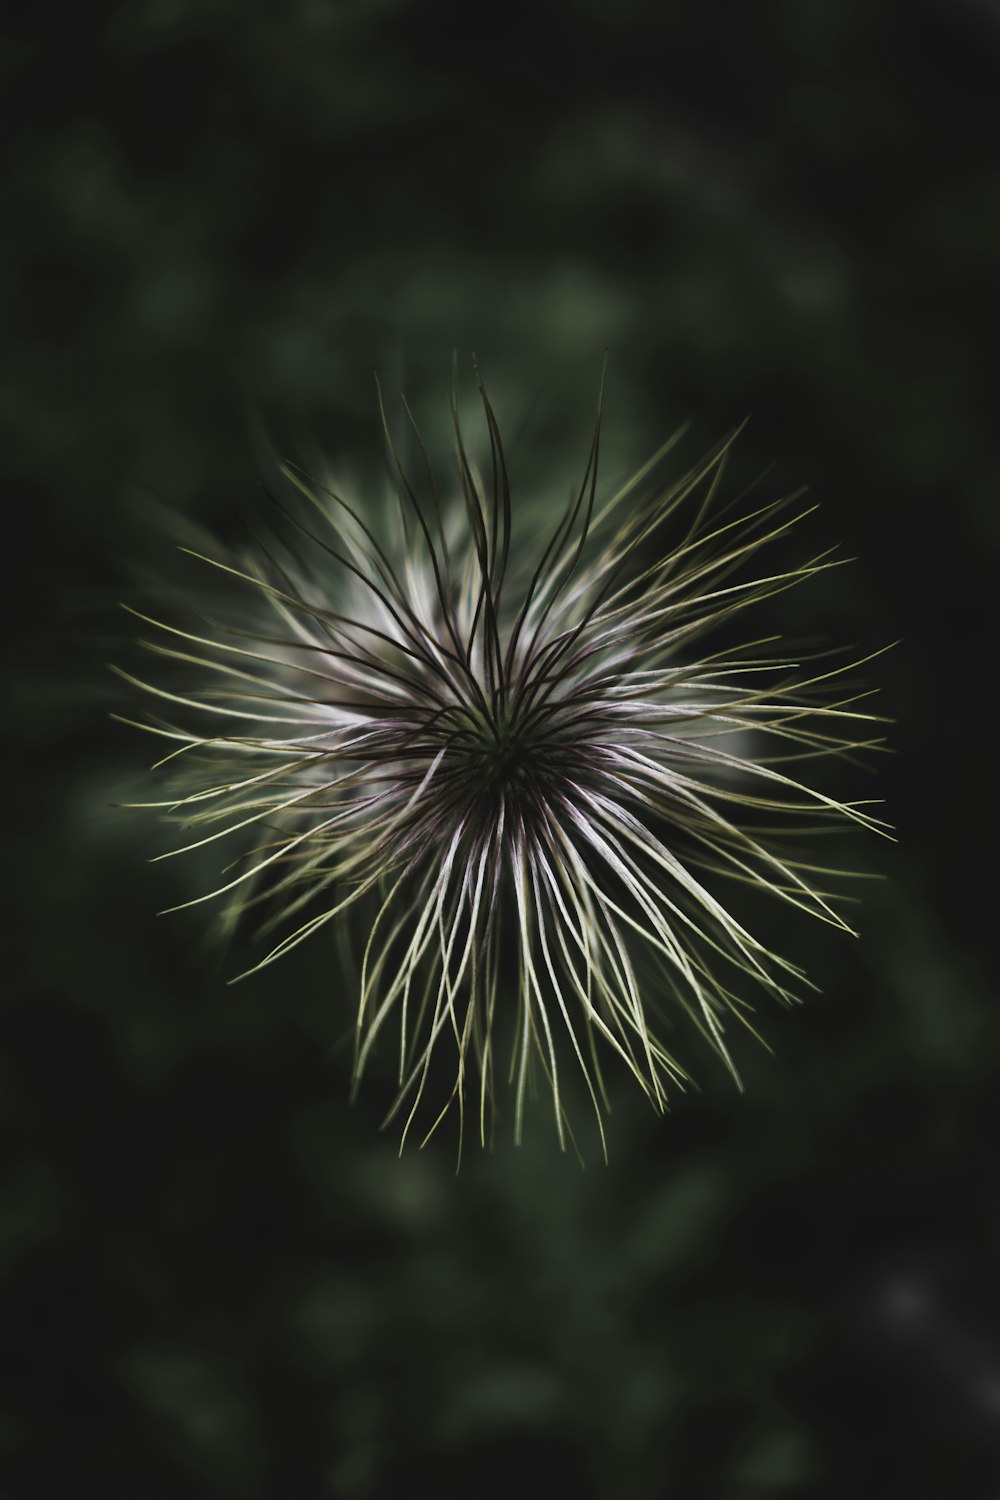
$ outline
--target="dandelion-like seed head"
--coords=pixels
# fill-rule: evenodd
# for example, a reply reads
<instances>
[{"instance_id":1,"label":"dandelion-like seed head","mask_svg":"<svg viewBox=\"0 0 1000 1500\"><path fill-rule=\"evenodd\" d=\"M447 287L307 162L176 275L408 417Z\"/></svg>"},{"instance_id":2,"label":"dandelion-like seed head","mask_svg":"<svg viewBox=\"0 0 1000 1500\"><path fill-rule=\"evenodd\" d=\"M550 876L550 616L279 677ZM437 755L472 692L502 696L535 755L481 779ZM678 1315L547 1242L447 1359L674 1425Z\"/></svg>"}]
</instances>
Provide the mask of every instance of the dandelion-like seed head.
<instances>
[{"instance_id":1,"label":"dandelion-like seed head","mask_svg":"<svg viewBox=\"0 0 1000 1500\"><path fill-rule=\"evenodd\" d=\"M228 921L268 904L261 931L280 934L251 974L335 922L359 933L354 1074L359 1080L379 1040L395 1048L399 1087L388 1117L402 1117L403 1140L424 1108L431 1132L453 1105L463 1125L471 1105L484 1144L504 1078L511 1087L518 1140L533 1076L548 1084L560 1143L568 1138L566 1070L583 1080L604 1144L605 1060L623 1062L658 1109L689 1075L667 1040L683 1021L734 1069L724 1034L727 1020L749 1021L748 987L791 1002L805 981L800 969L756 939L724 900L727 881L741 882L827 922L847 926L820 881L831 873L797 854L793 836L808 822L885 828L860 802L844 803L802 781L791 765L874 745L858 695L835 690L846 670L789 659L761 640L729 653L706 651L705 636L749 607L837 563L830 554L745 579L747 564L800 518L791 497L734 514L716 503L731 436L676 480L658 479L676 436L615 493L599 494L600 399L584 476L547 531L513 497L497 418L479 381L485 439L481 467L470 456L453 394L454 492L442 493L407 407L421 462L404 467L384 421L398 501L391 523L286 465L300 509L282 514L295 546L258 541L240 558L196 554L240 593L237 614L190 628L156 621L155 651L180 660L191 686L182 691L130 678L167 707L147 728L173 743L162 769L173 778L169 797L154 803L195 830L179 850L232 848L221 884L195 901L220 900ZM451 1056L454 1080L438 1095L433 1059Z\"/></svg>"}]
</instances>

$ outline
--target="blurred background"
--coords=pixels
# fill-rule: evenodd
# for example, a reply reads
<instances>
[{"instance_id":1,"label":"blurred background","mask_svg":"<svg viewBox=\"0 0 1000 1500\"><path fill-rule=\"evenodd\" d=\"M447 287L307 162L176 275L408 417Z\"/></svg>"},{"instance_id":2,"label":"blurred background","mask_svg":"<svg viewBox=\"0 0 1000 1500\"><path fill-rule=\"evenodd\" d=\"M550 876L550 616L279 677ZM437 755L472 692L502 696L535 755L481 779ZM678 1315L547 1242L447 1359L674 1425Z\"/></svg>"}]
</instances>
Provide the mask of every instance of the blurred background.
<instances>
[{"instance_id":1,"label":"blurred background","mask_svg":"<svg viewBox=\"0 0 1000 1500\"><path fill-rule=\"evenodd\" d=\"M230 0L153 0L65 9L39 1L8 23L0 99L6 118L2 411L7 631L4 907L7 925L0 1075L8 1167L0 1194L3 1333L0 1495L18 1500L62 1494L200 1500L450 1494L749 1500L764 1496L1000 1496L997 1009L992 996L994 928L990 635L998 533L994 304L1000 239L1000 7L992 0L761 0L754 5L553 0L494 12L437 0L294 0L246 8ZM163 558L159 505L228 532L258 489L248 412L310 434L345 463L371 464L380 453L370 369L444 415L452 350L477 351L508 423L539 399L523 451L569 481L581 471L603 348L609 347L608 479L620 478L687 416L695 419L690 458L747 414L736 470L775 492L806 483L822 509L807 525L810 548L840 541L857 563L795 594L788 628L870 650L903 639L869 668L896 749L852 794L884 796L901 840L856 851L884 880L866 886L858 942L773 915L766 936L806 964L824 992L791 1014L760 1009L773 1052L738 1043L745 1094L712 1067L663 1121L617 1076L609 1166L562 1157L542 1111L518 1152L504 1116L493 1155L468 1150L457 1180L451 1135L398 1159L378 1077L348 1105L348 1006L335 948L318 941L249 984L225 988L239 962L210 954L200 913L154 914L195 893L182 862L148 865L169 836L145 818L109 808L152 757L148 744L107 717L123 700L102 664L131 650L117 606Z\"/></svg>"}]
</instances>

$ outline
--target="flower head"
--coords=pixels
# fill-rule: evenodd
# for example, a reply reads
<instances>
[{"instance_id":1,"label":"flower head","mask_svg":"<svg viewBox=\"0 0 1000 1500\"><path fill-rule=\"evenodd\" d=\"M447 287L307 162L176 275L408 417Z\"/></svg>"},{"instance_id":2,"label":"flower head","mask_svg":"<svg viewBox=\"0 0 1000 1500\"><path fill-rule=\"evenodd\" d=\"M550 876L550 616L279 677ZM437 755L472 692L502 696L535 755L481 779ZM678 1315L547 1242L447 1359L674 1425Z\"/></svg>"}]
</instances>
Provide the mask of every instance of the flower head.
<instances>
[{"instance_id":1,"label":"flower head","mask_svg":"<svg viewBox=\"0 0 1000 1500\"><path fill-rule=\"evenodd\" d=\"M749 1025L745 982L785 1002L795 998L803 973L757 940L723 899L728 877L826 921L846 926L810 866L775 839L810 818L882 828L861 803L845 803L803 784L784 764L872 744L855 698L817 696L847 668L817 670L750 648L708 653L705 636L752 605L836 564L829 555L746 579L739 570L800 518L787 499L711 518L731 437L678 479L655 481L676 436L616 493L598 494L599 407L585 472L564 510L543 530L512 495L497 419L480 382L485 463L473 462L453 397L454 493L441 495L420 440L420 480L403 466L385 426L398 494L388 520L286 465L284 476L300 495L299 514L282 513L296 546L256 543L243 557L201 557L240 591L238 615L191 629L158 622L159 652L181 659L194 684L183 692L141 682L172 709L148 727L175 744L165 763L174 781L164 806L196 830L182 848L239 849L218 887L196 900L221 899L230 918L269 902L264 929L283 933L252 973L331 925L360 918L355 1073L360 1078L377 1042L394 1036L403 1136L434 1093L432 1060L450 1055L455 1076L430 1108L430 1130L454 1103L463 1121L471 1102L483 1140L503 1073L513 1088L515 1137L520 1138L530 1076L547 1079L560 1141L566 1140L566 1070L583 1079L603 1138L604 1060L617 1056L659 1109L688 1075L664 1035L685 1019L732 1068L724 1027L733 1016Z\"/></svg>"}]
</instances>

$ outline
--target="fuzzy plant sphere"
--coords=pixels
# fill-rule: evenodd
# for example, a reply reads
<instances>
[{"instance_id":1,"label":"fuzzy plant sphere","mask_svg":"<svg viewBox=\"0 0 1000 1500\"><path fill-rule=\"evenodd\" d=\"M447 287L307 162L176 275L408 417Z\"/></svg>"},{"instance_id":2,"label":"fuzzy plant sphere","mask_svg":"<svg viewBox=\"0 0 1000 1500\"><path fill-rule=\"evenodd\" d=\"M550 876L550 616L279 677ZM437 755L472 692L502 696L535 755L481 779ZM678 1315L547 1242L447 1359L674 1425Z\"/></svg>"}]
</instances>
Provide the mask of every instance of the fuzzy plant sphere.
<instances>
[{"instance_id":1,"label":"fuzzy plant sphere","mask_svg":"<svg viewBox=\"0 0 1000 1500\"><path fill-rule=\"evenodd\" d=\"M726 904L732 880L840 928L847 924L818 882L831 872L797 857L792 835L815 833L817 822L885 829L859 802L841 802L799 779L799 764L873 745L857 696L831 687L849 668L790 660L761 639L713 653L706 638L752 606L837 564L828 553L788 570L746 566L801 518L793 497L734 512L716 503L731 436L680 477L658 479L676 436L615 493L598 487L600 400L584 475L563 507L518 514L494 411L477 376L482 414L481 466L471 454L453 395L450 428L456 458L451 485L440 487L407 407L418 463L404 465L385 425L395 494L385 513L284 467L298 507L281 507L283 540L255 540L238 555L199 556L235 594L227 616L155 625L154 651L180 662L181 683L135 682L168 707L144 727L173 744L160 768L171 780L158 806L187 825L182 849L221 854L219 885L196 899L223 903L227 923L263 905L271 945L251 974L333 925L354 940L355 1078L359 1080L379 1041L394 1053L398 1090L389 1113L426 1138L452 1106L486 1144L503 1084L510 1091L516 1140L535 1082L547 1087L561 1144L569 1137L567 1073L583 1081L603 1142L610 1059L624 1064L659 1110L689 1076L674 1044L697 1032L736 1074L724 1034L731 1018L749 1024L749 990L792 1002L805 982L801 970L758 940ZM334 962L330 990L343 992L351 964Z\"/></svg>"}]
</instances>

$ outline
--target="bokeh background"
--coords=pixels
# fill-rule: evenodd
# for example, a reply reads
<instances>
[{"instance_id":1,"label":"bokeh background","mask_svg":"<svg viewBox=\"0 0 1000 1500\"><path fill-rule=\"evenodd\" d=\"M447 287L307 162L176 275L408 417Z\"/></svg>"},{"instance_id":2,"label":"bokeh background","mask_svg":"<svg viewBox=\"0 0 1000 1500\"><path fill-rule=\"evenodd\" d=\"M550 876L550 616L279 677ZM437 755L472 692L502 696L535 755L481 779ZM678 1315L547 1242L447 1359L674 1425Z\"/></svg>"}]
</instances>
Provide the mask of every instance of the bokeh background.
<instances>
[{"instance_id":1,"label":"bokeh background","mask_svg":"<svg viewBox=\"0 0 1000 1500\"><path fill-rule=\"evenodd\" d=\"M560 0L492 10L434 0L155 1L63 8L38 0L8 24L0 99L6 118L2 409L8 662L5 713L3 1098L6 1174L0 1199L3 1497L117 1496L140 1500L546 1494L724 1500L777 1496L982 1497L1000 1495L998 1104L991 641L999 527L995 302L1000 236L1000 8L991 0L760 0L752 5ZM250 412L310 435L352 464L379 454L370 369L444 410L452 349L479 352L502 410L515 417L539 394L527 455L579 472L603 348L609 347L608 464L614 478L691 415L696 449L749 413L737 465L783 490L807 482L821 507L808 541L842 543L859 561L789 603L795 632L897 650L870 665L896 750L855 793L884 796L901 841L857 854L885 879L866 888L859 943L822 931L769 931L820 980L824 993L794 1013L762 1016L775 1053L740 1045L745 1094L714 1071L662 1121L618 1078L609 1167L562 1157L541 1113L523 1150L469 1151L456 1180L451 1136L397 1159L377 1079L351 1107L337 951L320 943L250 984L227 990L197 913L156 919L156 910L194 893L180 864L146 864L165 844L159 828L109 807L150 757L147 744L107 718L122 702L102 663L131 649L115 607L162 558L161 506L226 531L257 490Z\"/></svg>"}]
</instances>

